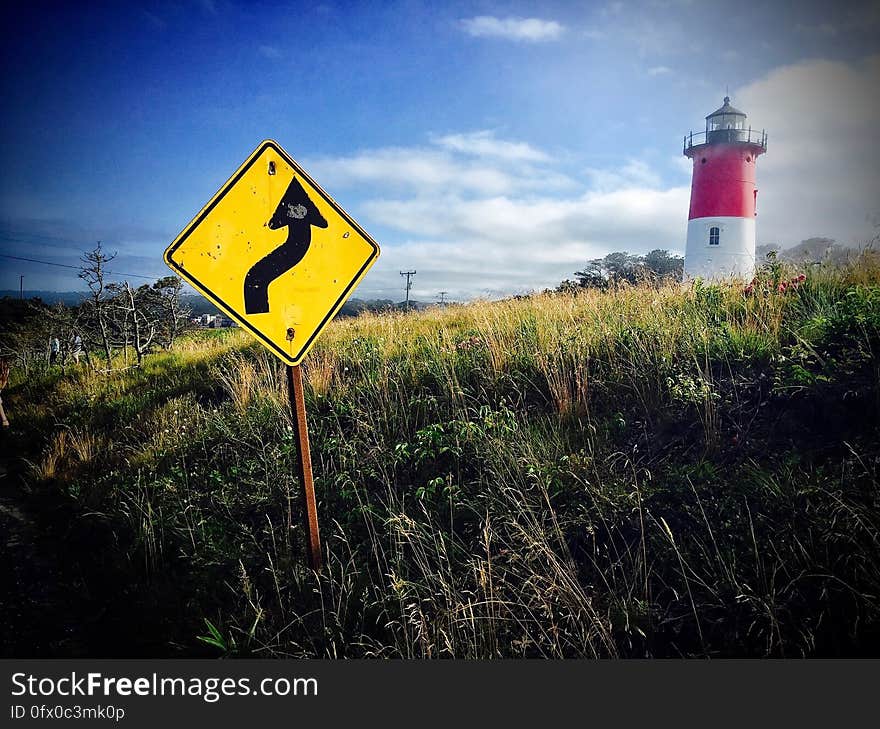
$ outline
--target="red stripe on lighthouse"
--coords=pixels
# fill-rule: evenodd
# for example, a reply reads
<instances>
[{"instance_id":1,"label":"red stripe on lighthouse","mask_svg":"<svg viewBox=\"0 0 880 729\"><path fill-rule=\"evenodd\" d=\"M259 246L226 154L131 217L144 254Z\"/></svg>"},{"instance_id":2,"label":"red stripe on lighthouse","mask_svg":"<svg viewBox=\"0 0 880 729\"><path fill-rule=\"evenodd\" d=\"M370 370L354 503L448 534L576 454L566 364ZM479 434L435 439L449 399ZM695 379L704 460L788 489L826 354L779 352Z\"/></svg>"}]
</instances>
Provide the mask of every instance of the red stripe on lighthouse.
<instances>
[{"instance_id":1,"label":"red stripe on lighthouse","mask_svg":"<svg viewBox=\"0 0 880 729\"><path fill-rule=\"evenodd\" d=\"M719 144L715 143L691 148L688 155L694 160L689 219L726 216L733 217L753 218L756 213L756 158L764 150L757 145L743 144Z\"/></svg>"}]
</instances>

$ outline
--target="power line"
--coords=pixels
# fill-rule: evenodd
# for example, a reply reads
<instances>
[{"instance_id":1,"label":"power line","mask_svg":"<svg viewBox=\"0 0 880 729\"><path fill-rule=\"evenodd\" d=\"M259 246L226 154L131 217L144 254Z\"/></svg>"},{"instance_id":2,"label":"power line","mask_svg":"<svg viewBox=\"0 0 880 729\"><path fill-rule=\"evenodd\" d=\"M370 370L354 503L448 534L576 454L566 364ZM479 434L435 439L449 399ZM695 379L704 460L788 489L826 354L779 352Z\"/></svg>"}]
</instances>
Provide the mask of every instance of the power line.
<instances>
[{"instance_id":1,"label":"power line","mask_svg":"<svg viewBox=\"0 0 880 729\"><path fill-rule=\"evenodd\" d=\"M79 270L80 267L67 264L62 264L60 263L43 261L5 254L0 254L0 257L40 264L75 269Z\"/></svg>"},{"instance_id":2,"label":"power line","mask_svg":"<svg viewBox=\"0 0 880 729\"><path fill-rule=\"evenodd\" d=\"M55 262L44 261L0 253L0 257L45 265L67 268L77 270L82 270L81 266L76 266L68 264L64 264ZM134 277L149 280L156 280L156 276L147 276L140 274L126 273L107 270L105 273L118 276Z\"/></svg>"}]
</instances>

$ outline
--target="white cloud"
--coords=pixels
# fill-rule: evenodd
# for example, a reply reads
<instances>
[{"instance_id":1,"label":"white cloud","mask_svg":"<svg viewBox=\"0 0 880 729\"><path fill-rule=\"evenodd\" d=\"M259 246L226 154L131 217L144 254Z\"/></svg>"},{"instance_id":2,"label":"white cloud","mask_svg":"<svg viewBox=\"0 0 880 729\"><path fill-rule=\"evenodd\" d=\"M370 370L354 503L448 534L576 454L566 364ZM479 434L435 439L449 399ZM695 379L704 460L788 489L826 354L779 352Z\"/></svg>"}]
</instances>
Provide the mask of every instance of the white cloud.
<instances>
[{"instance_id":1,"label":"white cloud","mask_svg":"<svg viewBox=\"0 0 880 729\"><path fill-rule=\"evenodd\" d=\"M370 191L351 212L369 229L382 229L390 240L380 240L384 253L362 286L362 296L400 298L399 270L418 270L413 294L428 301L443 289L454 298L503 295L556 285L593 258L617 249L643 252L658 246L680 251L685 235L688 187L663 189L659 175L641 160L630 159L618 170L589 169L580 182L560 174L557 162L533 146L480 132L447 135L433 140L435 146L368 150L352 157L308 161L305 166L330 188L346 187Z\"/></svg>"},{"instance_id":2,"label":"white cloud","mask_svg":"<svg viewBox=\"0 0 880 729\"><path fill-rule=\"evenodd\" d=\"M555 286L564 278L569 278L589 260L615 250L643 252L658 247L679 250L685 237L686 214L689 191L685 186L668 190L628 189L609 192L588 192L576 197L563 199L544 197L466 199L452 195L430 200L374 200L363 208L367 220L410 234L402 244L383 245L383 253L363 287L365 294L402 299L398 270L418 270L412 295L421 300L430 300L442 289L459 299L481 296L495 297Z\"/></svg>"},{"instance_id":3,"label":"white cloud","mask_svg":"<svg viewBox=\"0 0 880 729\"><path fill-rule=\"evenodd\" d=\"M565 189L575 184L568 177L546 165L535 165L551 161L545 153L526 143L497 139L492 132L481 131L448 135L432 139L433 147L390 147L364 151L348 157L320 158L307 161L307 166L317 177L333 187L352 187L367 184L377 185L386 192L402 189L423 196L451 190L485 197L532 189Z\"/></svg>"},{"instance_id":4,"label":"white cloud","mask_svg":"<svg viewBox=\"0 0 880 729\"><path fill-rule=\"evenodd\" d=\"M689 196L690 162L682 157L660 159L665 176L641 158L626 159L617 167L588 166L577 178L562 173L565 155L553 156L527 142L502 139L488 131L452 133L432 138L429 145L363 151L352 157L315 160L305 164L329 188L346 187L360 193L360 200L350 211L369 229L381 231L382 256L362 286L360 295L403 299L399 270L418 270L412 294L420 300L432 301L441 290L458 299L482 295L498 296L553 286L592 259L619 250L641 253L657 247L681 253L684 245ZM874 144L880 121L880 102L874 92L880 73L880 56L855 64L816 60L783 67L731 94L735 105L745 110L754 126L767 126L770 150L758 163L759 208L758 241L791 245L821 234L848 243L866 239L874 232L869 216L880 214L880 145Z\"/></svg>"},{"instance_id":5,"label":"white cloud","mask_svg":"<svg viewBox=\"0 0 880 729\"><path fill-rule=\"evenodd\" d=\"M533 42L549 41L558 39L564 31L564 26L555 21L535 18L521 18L515 17L499 18L492 16L479 16L462 20L461 24L466 33L475 37L486 37L501 38L518 41Z\"/></svg>"},{"instance_id":6,"label":"white cloud","mask_svg":"<svg viewBox=\"0 0 880 729\"><path fill-rule=\"evenodd\" d=\"M545 153L524 142L514 142L497 139L490 129L481 131L446 135L432 140L435 144L453 151L470 155L494 157L509 160L534 161L547 161L548 157Z\"/></svg>"},{"instance_id":7,"label":"white cloud","mask_svg":"<svg viewBox=\"0 0 880 729\"><path fill-rule=\"evenodd\" d=\"M556 285L564 278L569 278L590 259L602 255L602 249L583 242L564 243L551 247L534 246L538 252L537 257L522 247L512 248L501 242L477 245L467 242L409 240L399 245L383 245L381 257L362 286L364 296L402 300L404 295L399 270L415 270L412 295L416 300L429 301L435 300L439 291L447 291L450 299L464 300L476 297L497 298L517 293L525 293ZM542 260L541 251L557 252L558 261Z\"/></svg>"},{"instance_id":8,"label":"white cloud","mask_svg":"<svg viewBox=\"0 0 880 729\"><path fill-rule=\"evenodd\" d=\"M689 179L693 170L693 164L692 160L682 155L677 155L670 158L669 161L670 165L675 171L681 175L687 175Z\"/></svg>"},{"instance_id":9,"label":"white cloud","mask_svg":"<svg viewBox=\"0 0 880 729\"><path fill-rule=\"evenodd\" d=\"M767 129L769 138L767 154L759 158L757 173L759 191L758 243L776 243L787 246L813 236L828 236L846 244L863 242L876 233L871 218L880 214L880 146L876 142L880 119L880 98L876 92L880 75L880 56L874 56L855 64L820 60L810 60L776 69L763 78L735 92L732 103L747 112L754 127Z\"/></svg>"},{"instance_id":10,"label":"white cloud","mask_svg":"<svg viewBox=\"0 0 880 729\"><path fill-rule=\"evenodd\" d=\"M671 73L672 69L667 66L661 66L650 67L647 71L648 75L652 76L656 76Z\"/></svg>"},{"instance_id":11,"label":"white cloud","mask_svg":"<svg viewBox=\"0 0 880 729\"><path fill-rule=\"evenodd\" d=\"M612 169L604 169L590 168L586 170L592 181L594 189L604 191L631 188L659 188L662 183L660 175L642 160L630 159L623 167Z\"/></svg>"},{"instance_id":12,"label":"white cloud","mask_svg":"<svg viewBox=\"0 0 880 729\"><path fill-rule=\"evenodd\" d=\"M471 199L454 194L406 199L375 199L362 206L368 217L377 223L411 234L455 240L499 241L509 245L529 244L554 249L560 242L571 241L590 242L617 251L620 246L636 249L653 246L644 237L659 230L669 234L685 225L688 190L684 187L661 190L636 187L615 190L585 192L575 197L561 198L546 196L501 196ZM663 242L666 246L681 242L677 237Z\"/></svg>"}]
</instances>

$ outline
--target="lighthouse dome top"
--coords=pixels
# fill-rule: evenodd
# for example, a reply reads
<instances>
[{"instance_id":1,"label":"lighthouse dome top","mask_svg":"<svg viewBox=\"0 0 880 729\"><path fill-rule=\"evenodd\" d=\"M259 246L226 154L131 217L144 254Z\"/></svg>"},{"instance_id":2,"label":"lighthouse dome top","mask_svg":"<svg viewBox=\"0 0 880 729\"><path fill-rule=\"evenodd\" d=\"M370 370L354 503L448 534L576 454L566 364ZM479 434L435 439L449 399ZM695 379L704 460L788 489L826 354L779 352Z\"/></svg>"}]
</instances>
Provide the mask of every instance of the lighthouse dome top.
<instances>
[{"instance_id":1,"label":"lighthouse dome top","mask_svg":"<svg viewBox=\"0 0 880 729\"><path fill-rule=\"evenodd\" d=\"M723 105L718 109L707 116L707 120L714 117L726 115L746 117L745 113L737 109L731 105L729 96L725 96L723 100Z\"/></svg>"},{"instance_id":2,"label":"lighthouse dome top","mask_svg":"<svg viewBox=\"0 0 880 729\"><path fill-rule=\"evenodd\" d=\"M751 153L756 156L766 151L767 136L763 129L759 132L746 125L746 113L730 105L730 97L725 95L722 106L707 116L704 132L691 132L685 136L683 153L691 158L699 150L708 145L724 144L747 145L751 148Z\"/></svg>"}]
</instances>

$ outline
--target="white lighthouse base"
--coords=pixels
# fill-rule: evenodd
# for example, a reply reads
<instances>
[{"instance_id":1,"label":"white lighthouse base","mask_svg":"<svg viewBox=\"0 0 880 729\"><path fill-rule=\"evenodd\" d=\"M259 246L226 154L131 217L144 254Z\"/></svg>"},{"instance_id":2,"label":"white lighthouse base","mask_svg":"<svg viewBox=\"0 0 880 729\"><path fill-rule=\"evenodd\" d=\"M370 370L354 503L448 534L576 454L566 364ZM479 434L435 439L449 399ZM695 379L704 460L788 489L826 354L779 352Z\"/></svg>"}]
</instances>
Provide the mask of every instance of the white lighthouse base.
<instances>
[{"instance_id":1,"label":"white lighthouse base","mask_svg":"<svg viewBox=\"0 0 880 729\"><path fill-rule=\"evenodd\" d=\"M693 218L688 223L684 268L684 278L689 281L698 278L710 281L720 281L734 279L749 280L754 276L755 268L756 227L754 218L730 217ZM715 238L711 234L712 228L718 228L717 246L711 243Z\"/></svg>"}]
</instances>

